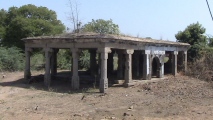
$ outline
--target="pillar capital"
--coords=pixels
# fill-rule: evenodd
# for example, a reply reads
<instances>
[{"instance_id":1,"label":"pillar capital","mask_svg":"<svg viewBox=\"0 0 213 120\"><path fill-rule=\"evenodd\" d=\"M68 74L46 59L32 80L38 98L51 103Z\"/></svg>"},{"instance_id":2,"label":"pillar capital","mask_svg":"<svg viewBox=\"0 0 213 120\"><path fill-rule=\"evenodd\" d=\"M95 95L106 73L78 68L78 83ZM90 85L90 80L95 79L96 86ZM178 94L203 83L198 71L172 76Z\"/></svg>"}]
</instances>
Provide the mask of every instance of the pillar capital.
<instances>
[{"instance_id":1,"label":"pillar capital","mask_svg":"<svg viewBox=\"0 0 213 120\"><path fill-rule=\"evenodd\" d=\"M47 52L51 52L52 54L53 50L54 49L47 47L46 47L42 49L44 50L42 51Z\"/></svg>"},{"instance_id":2,"label":"pillar capital","mask_svg":"<svg viewBox=\"0 0 213 120\"><path fill-rule=\"evenodd\" d=\"M106 47L102 48L98 48L97 52L100 53L111 53L112 52L110 48Z\"/></svg>"},{"instance_id":3,"label":"pillar capital","mask_svg":"<svg viewBox=\"0 0 213 120\"><path fill-rule=\"evenodd\" d=\"M82 51L77 48L70 48L70 52L72 53L72 57L78 59L79 57L80 52Z\"/></svg>"},{"instance_id":4,"label":"pillar capital","mask_svg":"<svg viewBox=\"0 0 213 120\"><path fill-rule=\"evenodd\" d=\"M82 51L78 48L70 48L70 52L75 52L80 53Z\"/></svg>"},{"instance_id":5,"label":"pillar capital","mask_svg":"<svg viewBox=\"0 0 213 120\"><path fill-rule=\"evenodd\" d=\"M150 50L149 50L144 50L142 53L147 55L152 53L151 52Z\"/></svg>"},{"instance_id":6,"label":"pillar capital","mask_svg":"<svg viewBox=\"0 0 213 120\"><path fill-rule=\"evenodd\" d=\"M172 51L173 56L174 55L178 55L178 51Z\"/></svg>"},{"instance_id":7,"label":"pillar capital","mask_svg":"<svg viewBox=\"0 0 213 120\"><path fill-rule=\"evenodd\" d=\"M187 54L187 51L184 51L184 54Z\"/></svg>"},{"instance_id":8,"label":"pillar capital","mask_svg":"<svg viewBox=\"0 0 213 120\"><path fill-rule=\"evenodd\" d=\"M134 50L132 49L126 49L124 52L124 54L133 54L134 52Z\"/></svg>"},{"instance_id":9,"label":"pillar capital","mask_svg":"<svg viewBox=\"0 0 213 120\"><path fill-rule=\"evenodd\" d=\"M30 52L34 51L31 49L33 48L28 47L25 47L25 51Z\"/></svg>"}]
</instances>

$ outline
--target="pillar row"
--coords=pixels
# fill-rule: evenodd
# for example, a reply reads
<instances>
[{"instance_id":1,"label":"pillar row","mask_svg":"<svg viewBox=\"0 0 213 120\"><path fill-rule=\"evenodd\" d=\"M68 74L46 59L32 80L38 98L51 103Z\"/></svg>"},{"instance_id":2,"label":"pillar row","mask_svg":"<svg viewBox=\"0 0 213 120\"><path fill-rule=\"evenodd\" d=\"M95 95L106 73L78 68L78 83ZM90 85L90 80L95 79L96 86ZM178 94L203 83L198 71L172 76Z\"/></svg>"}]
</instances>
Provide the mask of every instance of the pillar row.
<instances>
[{"instance_id":1,"label":"pillar row","mask_svg":"<svg viewBox=\"0 0 213 120\"><path fill-rule=\"evenodd\" d=\"M125 83L124 84L128 86L129 83L132 83L132 55L134 52L134 50L133 50L127 49L129 50L125 50L124 54L125 53L126 62L125 60L125 74L124 79L125 77Z\"/></svg>"},{"instance_id":2,"label":"pillar row","mask_svg":"<svg viewBox=\"0 0 213 120\"><path fill-rule=\"evenodd\" d=\"M78 48L72 48L71 50L70 48L72 55L72 75L71 84L71 88L75 90L79 89L80 85L79 77L78 72L78 66L79 52L80 52Z\"/></svg>"},{"instance_id":3,"label":"pillar row","mask_svg":"<svg viewBox=\"0 0 213 120\"><path fill-rule=\"evenodd\" d=\"M175 77L177 74L177 59L178 51L173 51L172 54L172 73Z\"/></svg>"},{"instance_id":4,"label":"pillar row","mask_svg":"<svg viewBox=\"0 0 213 120\"><path fill-rule=\"evenodd\" d=\"M108 88L108 84L107 71L107 65L108 53L112 52L111 51L111 49L109 48L99 48L98 51L98 53L102 54L101 55L100 57L101 61L100 59L101 63L100 74L101 74L100 76L100 80L99 89L101 93L105 93L106 92Z\"/></svg>"},{"instance_id":5,"label":"pillar row","mask_svg":"<svg viewBox=\"0 0 213 120\"><path fill-rule=\"evenodd\" d=\"M27 80L31 78L30 64L30 54L32 51L32 49L30 48L25 48L25 57L26 61L25 66L24 76L25 80Z\"/></svg>"},{"instance_id":6,"label":"pillar row","mask_svg":"<svg viewBox=\"0 0 213 120\"><path fill-rule=\"evenodd\" d=\"M45 54L45 73L44 80L44 84L49 87L51 82L50 67L50 60L53 50L54 49L48 48L44 48Z\"/></svg>"}]
</instances>

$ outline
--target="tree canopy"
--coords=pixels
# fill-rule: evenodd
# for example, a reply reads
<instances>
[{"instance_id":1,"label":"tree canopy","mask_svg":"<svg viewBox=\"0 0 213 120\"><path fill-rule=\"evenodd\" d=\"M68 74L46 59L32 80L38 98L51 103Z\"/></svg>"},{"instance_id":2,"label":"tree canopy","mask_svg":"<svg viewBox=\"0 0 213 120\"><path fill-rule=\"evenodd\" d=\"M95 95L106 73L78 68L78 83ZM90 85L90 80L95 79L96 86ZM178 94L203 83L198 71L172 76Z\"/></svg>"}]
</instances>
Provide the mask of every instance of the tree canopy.
<instances>
[{"instance_id":1,"label":"tree canopy","mask_svg":"<svg viewBox=\"0 0 213 120\"><path fill-rule=\"evenodd\" d=\"M197 22L197 23L190 24L189 27L188 25L184 31L179 31L175 36L179 43L180 42L188 43L192 46L191 47L188 52L189 60L192 60L200 56L199 55L200 50L206 46L207 46L207 38L204 34L206 29L203 27L202 26L202 25Z\"/></svg>"},{"instance_id":2,"label":"tree canopy","mask_svg":"<svg viewBox=\"0 0 213 120\"><path fill-rule=\"evenodd\" d=\"M109 20L98 19L96 20L92 19L92 21L86 24L82 27L82 31L85 32L92 32L104 34L118 34L120 33L119 28L119 27L116 23L115 25L111 19Z\"/></svg>"},{"instance_id":3,"label":"tree canopy","mask_svg":"<svg viewBox=\"0 0 213 120\"><path fill-rule=\"evenodd\" d=\"M23 49L24 45L23 41L21 41L22 38L46 35L53 35L62 33L64 31L65 27L61 22L60 20L57 20L57 16L55 11L49 10L48 8L44 7L38 7L34 5L29 4L27 5L21 6L20 8L16 7L10 7L8 11L2 10L0 12L0 18L5 17L3 18L5 19L0 19L0 31L2 26L3 27L4 31L5 30L4 34L2 38L2 43L3 45L8 47L15 46ZM1 22L4 24L2 25Z\"/></svg>"},{"instance_id":4,"label":"tree canopy","mask_svg":"<svg viewBox=\"0 0 213 120\"><path fill-rule=\"evenodd\" d=\"M175 35L176 39L180 42L188 43L192 45L193 45L197 43L206 43L207 41L207 39L205 35L204 34L206 30L203 26L202 28L202 25L197 22L197 23L190 24L184 31L180 31Z\"/></svg>"}]
</instances>

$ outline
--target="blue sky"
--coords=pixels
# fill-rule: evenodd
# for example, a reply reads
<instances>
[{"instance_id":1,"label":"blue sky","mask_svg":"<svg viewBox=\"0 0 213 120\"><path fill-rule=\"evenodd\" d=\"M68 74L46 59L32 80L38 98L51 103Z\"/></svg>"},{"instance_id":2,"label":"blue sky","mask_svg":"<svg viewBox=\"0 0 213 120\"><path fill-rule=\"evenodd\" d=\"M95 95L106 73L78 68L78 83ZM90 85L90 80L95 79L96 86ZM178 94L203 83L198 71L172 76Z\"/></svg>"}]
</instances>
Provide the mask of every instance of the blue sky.
<instances>
[{"instance_id":1,"label":"blue sky","mask_svg":"<svg viewBox=\"0 0 213 120\"><path fill-rule=\"evenodd\" d=\"M85 24L93 19L103 19L107 20L112 19L114 23L118 24L122 33L134 36L147 37L151 37L155 39L159 39L170 40L175 41L175 35L178 31L183 30L190 24L198 22L203 25L206 29L207 34L213 35L213 22L211 18L207 7L206 0L131 0L133 1L127 0L76 0L79 5L78 7L80 11L79 15L82 23ZM52 10L56 11L59 20L60 20L68 27L72 27L72 25L68 19L70 11L70 9L68 6L69 0L22 0L0 0L0 8L8 10L9 7L14 6L19 7L23 5L29 4L33 4L37 6L44 6ZM209 0L209 4L213 13L213 0Z\"/></svg>"}]
</instances>

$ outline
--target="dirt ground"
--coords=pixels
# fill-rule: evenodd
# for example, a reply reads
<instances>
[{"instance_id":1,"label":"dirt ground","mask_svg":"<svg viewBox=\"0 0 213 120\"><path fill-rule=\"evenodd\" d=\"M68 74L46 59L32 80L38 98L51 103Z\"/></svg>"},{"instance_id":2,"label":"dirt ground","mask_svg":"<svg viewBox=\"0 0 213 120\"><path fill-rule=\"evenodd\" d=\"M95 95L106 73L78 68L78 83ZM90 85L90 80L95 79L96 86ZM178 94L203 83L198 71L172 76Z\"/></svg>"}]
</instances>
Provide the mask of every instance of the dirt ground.
<instances>
[{"instance_id":1,"label":"dirt ground","mask_svg":"<svg viewBox=\"0 0 213 120\"><path fill-rule=\"evenodd\" d=\"M27 84L23 79L23 72L16 72L14 73L4 73L4 79L2 74L0 72L0 120L37 120L41 119L46 120L112 120L110 119L118 120L159 120L164 119L191 120L207 120L213 119L213 85L203 81L184 76L179 76L175 78L172 76L166 76L166 78L159 80L145 81L141 82L134 86L129 88L125 88L120 86L115 86L109 87L108 92L105 94L98 93L98 89L90 88L83 88L78 91L72 91L70 88L70 81L53 81L50 89L45 87L42 81L36 81L31 84Z\"/></svg>"}]
</instances>

